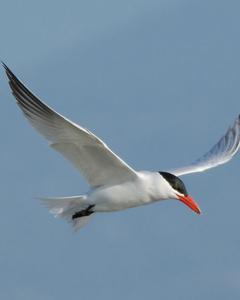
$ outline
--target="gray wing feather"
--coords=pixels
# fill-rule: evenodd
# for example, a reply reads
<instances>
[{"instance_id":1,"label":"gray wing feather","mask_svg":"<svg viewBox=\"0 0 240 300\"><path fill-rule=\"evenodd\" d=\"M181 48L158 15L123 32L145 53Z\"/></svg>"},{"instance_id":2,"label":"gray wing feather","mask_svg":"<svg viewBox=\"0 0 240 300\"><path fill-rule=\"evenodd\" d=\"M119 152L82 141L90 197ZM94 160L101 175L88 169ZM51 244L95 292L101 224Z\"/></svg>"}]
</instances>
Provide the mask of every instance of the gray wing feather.
<instances>
[{"instance_id":1,"label":"gray wing feather","mask_svg":"<svg viewBox=\"0 0 240 300\"><path fill-rule=\"evenodd\" d=\"M197 172L201 172L206 170L228 162L228 161L232 159L234 155L238 152L240 145L240 116L238 116L234 123L232 127L229 128L226 133L208 152L198 159L189 165L185 167L180 168L171 170L169 172L177 176L179 176Z\"/></svg>"},{"instance_id":2,"label":"gray wing feather","mask_svg":"<svg viewBox=\"0 0 240 300\"><path fill-rule=\"evenodd\" d=\"M7 74L12 92L20 108L33 127L41 134L50 141L50 146L62 154L67 159L73 163L75 167L79 170L89 183L93 187L116 184L136 178L136 172L120 158L100 139L88 130L74 123L56 112L47 105L41 101L23 85L21 81L17 78L5 64L3 64Z\"/></svg>"}]
</instances>

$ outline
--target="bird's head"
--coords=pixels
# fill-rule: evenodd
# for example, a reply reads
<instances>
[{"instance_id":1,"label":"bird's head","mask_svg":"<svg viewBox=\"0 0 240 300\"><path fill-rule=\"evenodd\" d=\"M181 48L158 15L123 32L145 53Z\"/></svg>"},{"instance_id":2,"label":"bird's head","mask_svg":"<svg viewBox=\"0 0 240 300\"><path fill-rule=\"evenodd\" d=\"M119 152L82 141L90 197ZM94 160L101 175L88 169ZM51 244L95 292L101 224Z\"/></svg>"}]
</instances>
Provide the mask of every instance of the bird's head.
<instances>
[{"instance_id":1,"label":"bird's head","mask_svg":"<svg viewBox=\"0 0 240 300\"><path fill-rule=\"evenodd\" d=\"M171 188L171 192L173 192L174 197L172 197L179 200L182 202L198 214L202 213L198 205L191 196L188 195L186 188L182 180L176 176L170 173L166 172L159 172L166 181L170 186Z\"/></svg>"}]
</instances>

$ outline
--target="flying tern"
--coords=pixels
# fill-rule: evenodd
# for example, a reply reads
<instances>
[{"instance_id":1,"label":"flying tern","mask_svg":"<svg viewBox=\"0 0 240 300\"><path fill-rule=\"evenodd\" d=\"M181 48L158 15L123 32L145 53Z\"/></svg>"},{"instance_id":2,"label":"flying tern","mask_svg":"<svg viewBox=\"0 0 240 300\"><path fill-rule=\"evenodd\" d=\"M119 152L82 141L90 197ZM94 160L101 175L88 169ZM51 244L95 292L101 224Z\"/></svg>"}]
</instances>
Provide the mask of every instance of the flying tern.
<instances>
[{"instance_id":1,"label":"flying tern","mask_svg":"<svg viewBox=\"0 0 240 300\"><path fill-rule=\"evenodd\" d=\"M9 82L10 87L18 105L32 126L50 142L50 146L61 154L77 168L89 184L90 188L88 194L68 197L46 198L41 199L43 202L55 216L61 217L72 223L74 229L77 230L84 226L95 213L117 211L148 204L167 199L178 199L198 214L201 214L200 208L193 198L189 195L183 182L179 177L180 176L192 173L201 172L225 163L229 161L238 151L240 146L240 115L235 121L232 127L229 128L226 133L208 152L188 166L167 171L152 172L148 171L137 171L132 168L118 156L99 138L93 133L69 120L52 109L33 94L12 72L7 66L3 63Z\"/></svg>"}]
</instances>

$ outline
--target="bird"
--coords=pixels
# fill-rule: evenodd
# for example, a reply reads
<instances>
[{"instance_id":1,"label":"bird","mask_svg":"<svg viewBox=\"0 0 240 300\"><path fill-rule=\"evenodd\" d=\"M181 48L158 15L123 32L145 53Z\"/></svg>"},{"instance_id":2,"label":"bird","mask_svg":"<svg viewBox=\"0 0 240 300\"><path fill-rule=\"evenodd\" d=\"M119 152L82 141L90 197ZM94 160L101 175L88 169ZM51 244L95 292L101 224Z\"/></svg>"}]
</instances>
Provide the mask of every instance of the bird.
<instances>
[{"instance_id":1,"label":"bird","mask_svg":"<svg viewBox=\"0 0 240 300\"><path fill-rule=\"evenodd\" d=\"M136 171L111 150L102 140L90 131L77 124L58 113L33 94L14 74L7 66L6 64L2 63L6 73L11 91L18 105L25 116L32 126L43 136L49 141L50 147L54 149L73 164L89 184L89 191L85 194L67 197L59 197L39 198L49 211L57 217L62 218L71 223L75 232L81 228L97 213L118 211L149 204L164 200L171 199L179 200L187 206L197 214L201 213L200 207L197 203L188 193L184 183L180 177L187 174L201 172L228 162L238 152L240 145L240 114L236 119L234 123L211 149L197 160L184 167L163 171Z\"/></svg>"}]
</instances>

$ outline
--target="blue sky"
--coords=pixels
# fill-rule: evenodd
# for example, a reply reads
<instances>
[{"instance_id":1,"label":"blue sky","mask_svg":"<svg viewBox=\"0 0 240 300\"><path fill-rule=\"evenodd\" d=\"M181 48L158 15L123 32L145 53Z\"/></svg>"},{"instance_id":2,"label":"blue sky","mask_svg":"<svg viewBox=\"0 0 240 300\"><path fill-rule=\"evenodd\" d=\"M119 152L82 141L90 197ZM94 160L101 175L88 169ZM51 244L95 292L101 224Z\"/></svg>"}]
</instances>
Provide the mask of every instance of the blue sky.
<instances>
[{"instance_id":1,"label":"blue sky","mask_svg":"<svg viewBox=\"0 0 240 300\"><path fill-rule=\"evenodd\" d=\"M232 123L240 111L239 99L240 53L239 31L240 25L239 13L240 1L141 0L103 1L12 1L1 1L0 34L1 38L0 57L21 79L27 86L56 110L96 133L118 154L135 169L162 170L183 165L193 160L210 148ZM0 299L42 299L50 300L59 299L166 299L210 299L239 299L240 289L239 184L239 155L228 164L205 173L183 177L189 192L199 203L204 214L198 216L176 201L167 201L118 213L97 215L79 234L73 234L70 227L63 221L54 219L33 197L38 196L75 195L87 191L87 184L70 164L48 147L46 142L30 127L17 107L8 87L6 77L2 70L0 78L1 120L0 132L2 137L1 159L0 266L1 271Z\"/></svg>"}]
</instances>

